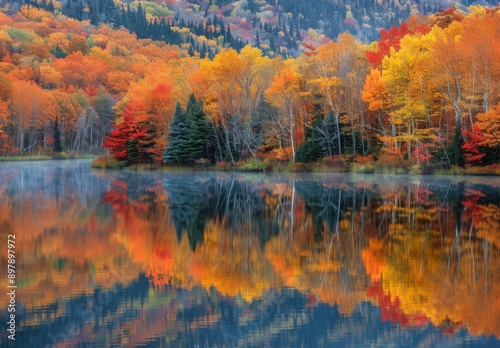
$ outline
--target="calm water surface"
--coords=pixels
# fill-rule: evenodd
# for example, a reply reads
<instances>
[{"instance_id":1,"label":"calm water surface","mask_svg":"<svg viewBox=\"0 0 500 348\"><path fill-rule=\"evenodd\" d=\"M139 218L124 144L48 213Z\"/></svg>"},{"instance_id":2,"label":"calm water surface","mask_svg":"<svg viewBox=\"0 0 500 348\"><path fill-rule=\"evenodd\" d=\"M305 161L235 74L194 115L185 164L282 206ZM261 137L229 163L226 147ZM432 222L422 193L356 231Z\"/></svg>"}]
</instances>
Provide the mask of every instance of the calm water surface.
<instances>
[{"instance_id":1,"label":"calm water surface","mask_svg":"<svg viewBox=\"0 0 500 348\"><path fill-rule=\"evenodd\" d=\"M489 177L425 177L330 174L282 175L211 173L113 172L91 171L89 161L64 161L56 162L0 163L1 285L7 287L7 234L16 234L16 347L411 347L500 346L500 179ZM11 346L6 330L8 295L0 295L0 316L3 346Z\"/></svg>"}]
</instances>

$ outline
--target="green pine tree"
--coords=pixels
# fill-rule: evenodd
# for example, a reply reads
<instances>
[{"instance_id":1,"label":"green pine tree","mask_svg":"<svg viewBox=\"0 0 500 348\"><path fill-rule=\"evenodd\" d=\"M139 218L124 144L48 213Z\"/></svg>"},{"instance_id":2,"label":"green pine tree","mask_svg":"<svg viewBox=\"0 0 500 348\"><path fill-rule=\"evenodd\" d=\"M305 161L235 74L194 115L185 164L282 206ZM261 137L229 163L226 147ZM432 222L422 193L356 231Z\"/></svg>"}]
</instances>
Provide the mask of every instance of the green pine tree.
<instances>
[{"instance_id":1,"label":"green pine tree","mask_svg":"<svg viewBox=\"0 0 500 348\"><path fill-rule=\"evenodd\" d=\"M138 162L139 154L139 152L137 146L138 141L135 139L128 139L125 146L126 146L127 152L127 164L130 165Z\"/></svg>"},{"instance_id":2,"label":"green pine tree","mask_svg":"<svg viewBox=\"0 0 500 348\"><path fill-rule=\"evenodd\" d=\"M187 123L190 130L189 137L188 148L191 160L195 160L208 157L207 148L209 141L209 127L207 119L202 107L202 101L196 101L194 95L191 95L187 107Z\"/></svg>"},{"instance_id":3,"label":"green pine tree","mask_svg":"<svg viewBox=\"0 0 500 348\"><path fill-rule=\"evenodd\" d=\"M296 161L305 163L310 162L314 162L319 160L325 156L325 152L322 145L324 137L324 124L321 115L316 115L315 119L312 125L309 137L303 145L297 150L296 157Z\"/></svg>"},{"instance_id":4,"label":"green pine tree","mask_svg":"<svg viewBox=\"0 0 500 348\"><path fill-rule=\"evenodd\" d=\"M163 161L166 163L173 163L182 164L190 161L190 153L188 148L191 132L186 121L186 113L182 109L180 103L177 103L173 121L170 126L168 134L168 144L164 152Z\"/></svg>"},{"instance_id":5,"label":"green pine tree","mask_svg":"<svg viewBox=\"0 0 500 348\"><path fill-rule=\"evenodd\" d=\"M461 123L459 121L456 125L454 134L453 141L448 148L448 155L451 165L457 165L462 168L465 164L465 157L464 152L462 148L465 142L462 134Z\"/></svg>"},{"instance_id":6,"label":"green pine tree","mask_svg":"<svg viewBox=\"0 0 500 348\"><path fill-rule=\"evenodd\" d=\"M54 145L53 149L54 153L60 153L64 150L63 149L61 138L61 135L59 127L58 119L56 116L56 119L54 123L53 135L54 139Z\"/></svg>"}]
</instances>

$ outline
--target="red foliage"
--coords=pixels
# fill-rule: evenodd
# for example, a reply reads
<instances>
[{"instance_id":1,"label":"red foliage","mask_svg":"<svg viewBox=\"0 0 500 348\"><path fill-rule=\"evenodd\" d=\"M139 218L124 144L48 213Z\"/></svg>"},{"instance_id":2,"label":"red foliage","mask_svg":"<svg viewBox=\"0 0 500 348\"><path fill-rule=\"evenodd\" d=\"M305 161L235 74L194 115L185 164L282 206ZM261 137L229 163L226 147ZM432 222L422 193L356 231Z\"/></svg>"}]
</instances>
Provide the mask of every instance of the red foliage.
<instances>
[{"instance_id":1,"label":"red foliage","mask_svg":"<svg viewBox=\"0 0 500 348\"><path fill-rule=\"evenodd\" d=\"M381 312L381 317L382 321L394 323L400 323L402 327L409 325L414 326L424 326L431 321L430 319L425 313L405 314L401 306L401 302L397 296L393 301L391 298L391 293L385 294L380 281L376 281L367 288L367 297L377 297Z\"/></svg>"},{"instance_id":2,"label":"red foliage","mask_svg":"<svg viewBox=\"0 0 500 348\"><path fill-rule=\"evenodd\" d=\"M462 147L465 153L466 161L470 163L479 161L487 154L480 153L479 149L479 145L486 140L482 133L481 129L475 124L473 127L473 131L471 132L465 129L462 130L462 135L466 141Z\"/></svg>"},{"instance_id":3,"label":"red foliage","mask_svg":"<svg viewBox=\"0 0 500 348\"><path fill-rule=\"evenodd\" d=\"M424 143L417 147L415 151L415 155L419 163L423 162L427 162L431 159L433 158L432 150L436 148L436 145L433 143Z\"/></svg>"},{"instance_id":4,"label":"red foliage","mask_svg":"<svg viewBox=\"0 0 500 348\"><path fill-rule=\"evenodd\" d=\"M123 161L127 160L127 142L131 137L134 130L136 126L136 121L134 116L129 112L125 112L121 123L113 122L113 130L111 131L109 136L105 136L103 147L108 149L112 157L119 161Z\"/></svg>"},{"instance_id":5,"label":"red foliage","mask_svg":"<svg viewBox=\"0 0 500 348\"><path fill-rule=\"evenodd\" d=\"M103 146L108 149L112 157L120 161L128 161L131 163L139 163L150 162L158 155L154 146L156 135L155 128L151 121L151 116L147 112L147 106L141 102L131 102L125 109L121 123L113 123L113 129L108 137L107 135Z\"/></svg>"},{"instance_id":6,"label":"red foliage","mask_svg":"<svg viewBox=\"0 0 500 348\"><path fill-rule=\"evenodd\" d=\"M431 27L429 25L417 24L410 26L406 23L402 23L399 27L394 26L388 30L382 29L380 33L380 39L377 51L366 51L366 57L373 68L380 68L383 58L390 55L390 50L392 46L397 52L400 48L400 40L405 36L409 34L425 34L429 32ZM415 19L411 20L415 22Z\"/></svg>"}]
</instances>

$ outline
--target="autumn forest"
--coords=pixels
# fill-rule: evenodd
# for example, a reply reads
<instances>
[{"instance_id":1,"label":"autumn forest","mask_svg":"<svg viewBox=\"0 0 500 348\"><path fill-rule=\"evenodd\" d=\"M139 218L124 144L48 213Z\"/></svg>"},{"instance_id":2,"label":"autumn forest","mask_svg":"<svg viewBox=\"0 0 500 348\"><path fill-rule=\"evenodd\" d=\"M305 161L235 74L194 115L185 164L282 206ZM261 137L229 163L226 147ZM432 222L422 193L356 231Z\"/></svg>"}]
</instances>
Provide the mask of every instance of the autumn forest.
<instances>
[{"instance_id":1,"label":"autumn forest","mask_svg":"<svg viewBox=\"0 0 500 348\"><path fill-rule=\"evenodd\" d=\"M0 346L41 347L331 347L500 347L500 5L462 0L451 5L445 0L0 0L0 246L0 283L10 292L0 296Z\"/></svg>"},{"instance_id":2,"label":"autumn forest","mask_svg":"<svg viewBox=\"0 0 500 348\"><path fill-rule=\"evenodd\" d=\"M418 173L430 173L440 169L459 168L481 168L497 174L500 151L500 85L500 13L498 8L470 7L467 11L453 8L431 15L413 15L400 25L381 31L379 42L363 43L348 33L340 34L336 41L301 43L301 54L294 57L268 54L259 47L222 48L210 57L191 52L186 45L173 45L151 39L142 39L125 28L70 18L56 12L24 4L15 15L0 14L0 156L103 154L107 152L116 162L125 164L162 163L181 165L202 164L255 167L265 170L277 166L312 162L328 167L338 167L361 171L377 171L384 167L409 168ZM213 29L224 30L225 24L216 22Z\"/></svg>"}]
</instances>

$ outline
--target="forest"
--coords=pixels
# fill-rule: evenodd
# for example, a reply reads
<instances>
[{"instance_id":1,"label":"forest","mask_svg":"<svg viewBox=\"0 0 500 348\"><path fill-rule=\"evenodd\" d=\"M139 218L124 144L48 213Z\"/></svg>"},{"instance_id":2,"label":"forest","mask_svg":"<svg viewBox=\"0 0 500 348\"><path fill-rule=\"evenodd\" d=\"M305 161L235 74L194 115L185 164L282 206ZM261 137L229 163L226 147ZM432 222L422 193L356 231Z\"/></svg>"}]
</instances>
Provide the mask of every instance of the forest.
<instances>
[{"instance_id":1,"label":"forest","mask_svg":"<svg viewBox=\"0 0 500 348\"><path fill-rule=\"evenodd\" d=\"M379 39L380 29L386 29L406 21L410 15L428 15L442 10L452 4L449 0L429 0L425 1L411 0L305 0L299 1L291 0L131 0L0 0L0 6L4 6L6 13L13 14L25 5L43 9L57 15L61 14L77 20L88 20L94 25L106 24L115 28L123 27L136 34L140 38L149 38L183 46L191 56L197 55L211 58L223 48L233 48L239 51L245 44L250 44L262 50L264 54L273 57L277 55L295 57L304 51L305 43L324 44L329 39L336 39L339 34L347 32L364 42L371 42ZM464 11L468 6L478 3L472 0L458 0L452 5ZM496 6L495 2L491 0L481 0L483 6Z\"/></svg>"},{"instance_id":2,"label":"forest","mask_svg":"<svg viewBox=\"0 0 500 348\"><path fill-rule=\"evenodd\" d=\"M377 171L387 167L411 168L425 174L439 169L467 167L498 173L500 152L499 93L500 62L497 58L500 48L499 9L474 6L467 9L452 8L426 16L415 14L399 25L380 32L380 40L367 44L348 33L340 34L336 40L302 42L303 53L294 58L284 55L270 55L256 45L245 45L240 48L222 47L210 55L192 51L192 46L170 44L129 31L126 27L97 23L90 19L77 19L36 6L22 5L16 13L0 13L0 156L14 156L93 153L102 154L105 149L115 160L124 164L164 163L178 165L209 163L220 166L246 166L261 169L307 162L359 171ZM180 34L194 37L188 30Z\"/></svg>"}]
</instances>

